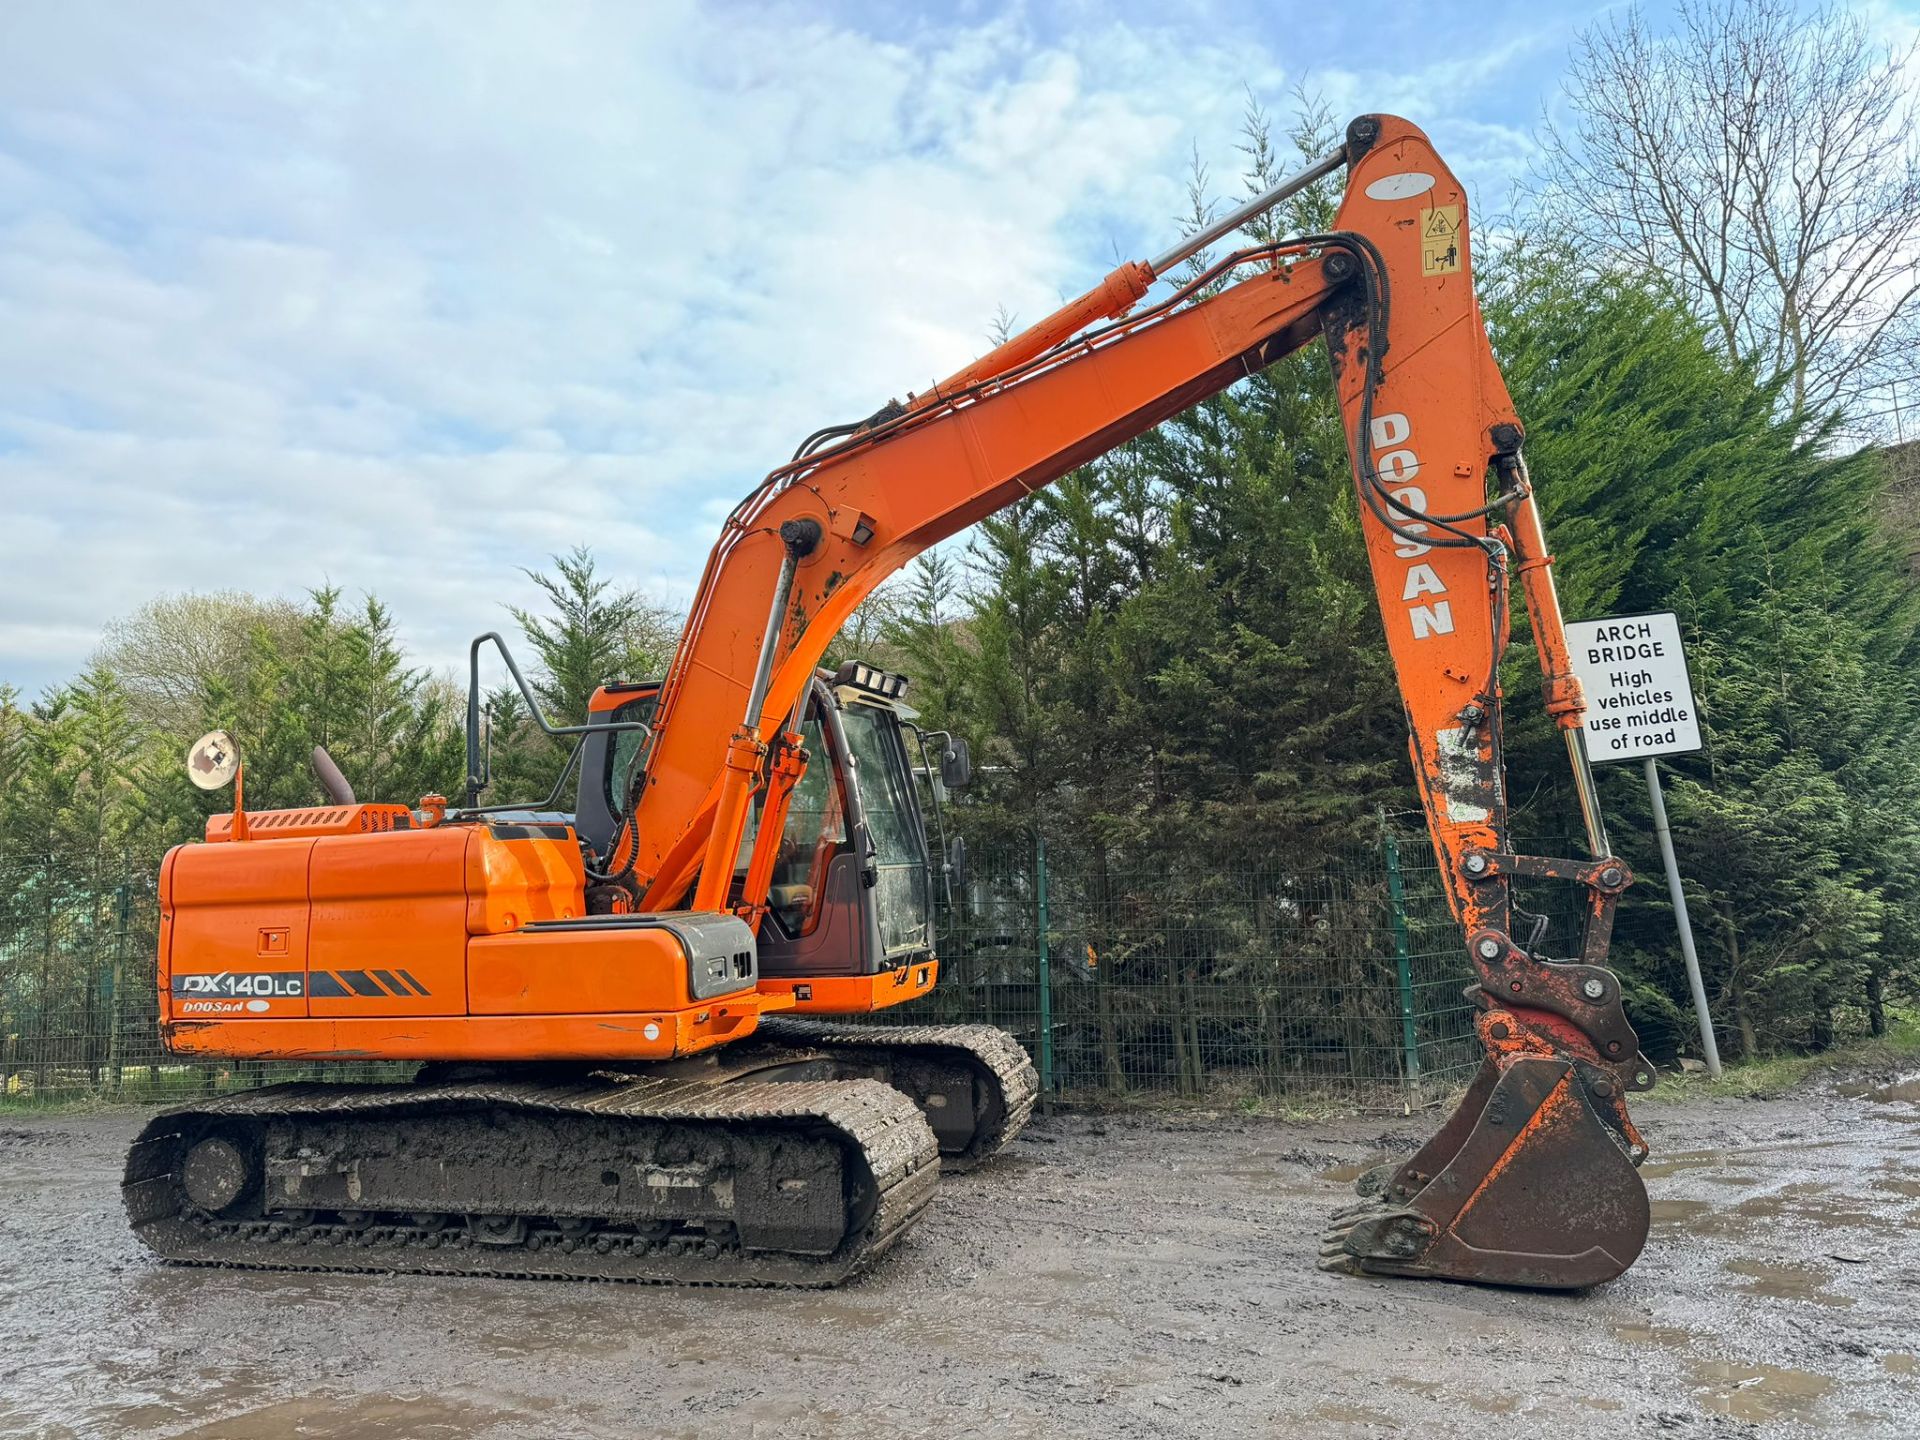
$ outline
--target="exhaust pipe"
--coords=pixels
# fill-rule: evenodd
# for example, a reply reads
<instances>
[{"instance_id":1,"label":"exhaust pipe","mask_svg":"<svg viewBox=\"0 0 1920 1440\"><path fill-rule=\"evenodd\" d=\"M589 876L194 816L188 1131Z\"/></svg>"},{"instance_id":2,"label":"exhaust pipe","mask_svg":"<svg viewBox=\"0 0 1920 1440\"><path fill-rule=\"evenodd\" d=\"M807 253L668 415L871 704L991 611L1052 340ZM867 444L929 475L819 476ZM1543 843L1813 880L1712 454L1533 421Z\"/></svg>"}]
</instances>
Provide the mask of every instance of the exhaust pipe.
<instances>
[{"instance_id":1,"label":"exhaust pipe","mask_svg":"<svg viewBox=\"0 0 1920 1440\"><path fill-rule=\"evenodd\" d=\"M357 803L353 788L326 749L321 746L314 746L311 756L311 768L333 805L350 806Z\"/></svg>"}]
</instances>

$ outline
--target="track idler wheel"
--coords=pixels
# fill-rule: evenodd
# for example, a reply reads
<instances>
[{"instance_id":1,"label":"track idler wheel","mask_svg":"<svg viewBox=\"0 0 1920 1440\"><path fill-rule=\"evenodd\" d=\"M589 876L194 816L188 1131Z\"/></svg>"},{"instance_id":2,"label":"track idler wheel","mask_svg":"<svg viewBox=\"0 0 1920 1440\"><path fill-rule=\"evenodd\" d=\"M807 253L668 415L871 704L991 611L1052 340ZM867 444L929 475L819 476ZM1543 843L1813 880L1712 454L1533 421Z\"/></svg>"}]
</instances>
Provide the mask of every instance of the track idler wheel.
<instances>
[{"instance_id":1,"label":"track idler wheel","mask_svg":"<svg viewBox=\"0 0 1920 1440\"><path fill-rule=\"evenodd\" d=\"M1428 1145L1390 1178L1371 1176L1380 1189L1376 1196L1336 1215L1321 1247L1321 1267L1355 1274L1431 1278L1530 1288L1579 1289L1614 1279L1635 1262L1651 1225L1648 1199L1625 1137L1606 1122L1573 1063L1559 1056L1490 1057L1454 1115Z\"/></svg>"},{"instance_id":2,"label":"track idler wheel","mask_svg":"<svg viewBox=\"0 0 1920 1440\"><path fill-rule=\"evenodd\" d=\"M227 1209L245 1192L250 1182L250 1167L246 1156L240 1148L227 1139L216 1135L202 1139L188 1151L181 1172L181 1183L187 1197L195 1207L209 1214L217 1214Z\"/></svg>"}]
</instances>

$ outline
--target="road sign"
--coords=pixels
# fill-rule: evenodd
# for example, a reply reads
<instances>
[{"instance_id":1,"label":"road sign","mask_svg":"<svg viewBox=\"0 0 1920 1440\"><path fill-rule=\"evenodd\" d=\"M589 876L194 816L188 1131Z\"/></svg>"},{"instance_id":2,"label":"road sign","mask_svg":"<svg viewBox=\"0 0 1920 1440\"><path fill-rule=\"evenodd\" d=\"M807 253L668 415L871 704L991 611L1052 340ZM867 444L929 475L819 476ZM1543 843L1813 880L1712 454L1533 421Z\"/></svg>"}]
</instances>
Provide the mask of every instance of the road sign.
<instances>
[{"instance_id":1,"label":"road sign","mask_svg":"<svg viewBox=\"0 0 1920 1440\"><path fill-rule=\"evenodd\" d=\"M1584 741L1589 760L1596 762L1641 760L1705 1058L1713 1077L1721 1076L1720 1060L1664 802L1656 757L1696 752L1702 748L1698 715L1675 614L1663 612L1566 624L1572 668L1585 693Z\"/></svg>"},{"instance_id":2,"label":"road sign","mask_svg":"<svg viewBox=\"0 0 1920 1440\"><path fill-rule=\"evenodd\" d=\"M1702 748L1698 714L1685 661L1677 619L1671 611L1568 623L1566 629L1573 671L1582 684L1586 699L1585 738L1589 758L1596 764L1696 752Z\"/></svg>"}]
</instances>

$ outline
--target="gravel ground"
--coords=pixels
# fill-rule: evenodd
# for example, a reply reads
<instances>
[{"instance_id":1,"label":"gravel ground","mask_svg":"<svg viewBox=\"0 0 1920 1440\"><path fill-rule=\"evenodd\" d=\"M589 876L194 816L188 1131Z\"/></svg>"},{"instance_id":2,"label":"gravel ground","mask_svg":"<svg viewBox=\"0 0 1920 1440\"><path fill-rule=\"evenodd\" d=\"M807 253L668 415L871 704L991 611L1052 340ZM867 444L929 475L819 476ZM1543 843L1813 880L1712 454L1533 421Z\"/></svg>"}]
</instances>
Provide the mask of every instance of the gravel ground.
<instances>
[{"instance_id":1,"label":"gravel ground","mask_svg":"<svg viewBox=\"0 0 1920 1440\"><path fill-rule=\"evenodd\" d=\"M1407 1151L1440 1117L1302 1125L1204 1113L1040 1118L998 1163L951 1178L918 1229L864 1281L839 1292L742 1292L446 1279L282 1275L168 1267L151 1260L126 1231L116 1190L122 1152L142 1112L0 1118L0 1436L230 1437L867 1436L1483 1436L1510 1417L1540 1436L1920 1436L1920 1082L1888 1075L1814 1085L1782 1098L1641 1106L1656 1227L1645 1256L1621 1281L1577 1297L1329 1277L1310 1264L1322 1220L1370 1157Z\"/></svg>"}]
</instances>

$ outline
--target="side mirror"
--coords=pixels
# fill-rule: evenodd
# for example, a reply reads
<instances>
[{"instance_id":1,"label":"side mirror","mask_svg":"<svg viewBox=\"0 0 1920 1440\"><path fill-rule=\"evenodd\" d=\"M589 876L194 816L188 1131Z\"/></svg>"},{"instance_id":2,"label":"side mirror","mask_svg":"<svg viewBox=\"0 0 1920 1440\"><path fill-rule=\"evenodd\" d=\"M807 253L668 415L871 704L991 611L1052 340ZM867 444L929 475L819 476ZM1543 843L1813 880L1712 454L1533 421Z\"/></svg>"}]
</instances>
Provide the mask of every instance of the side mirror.
<instances>
[{"instance_id":1,"label":"side mirror","mask_svg":"<svg viewBox=\"0 0 1920 1440\"><path fill-rule=\"evenodd\" d=\"M968 742L961 737L949 735L940 760L940 773L942 782L948 790L957 790L969 786L973 773Z\"/></svg>"},{"instance_id":2,"label":"side mirror","mask_svg":"<svg viewBox=\"0 0 1920 1440\"><path fill-rule=\"evenodd\" d=\"M240 764L237 747L226 730L215 730L201 737L188 751L186 767L189 780L197 788L207 791L223 788L235 780Z\"/></svg>"},{"instance_id":3,"label":"side mirror","mask_svg":"<svg viewBox=\"0 0 1920 1440\"><path fill-rule=\"evenodd\" d=\"M967 846L963 836L955 836L950 845L947 860L947 880L952 891L965 895L969 879Z\"/></svg>"}]
</instances>

